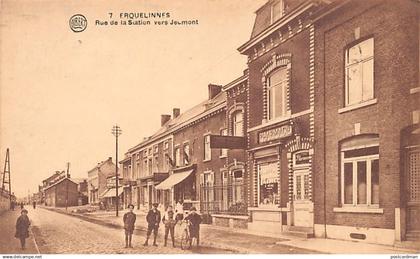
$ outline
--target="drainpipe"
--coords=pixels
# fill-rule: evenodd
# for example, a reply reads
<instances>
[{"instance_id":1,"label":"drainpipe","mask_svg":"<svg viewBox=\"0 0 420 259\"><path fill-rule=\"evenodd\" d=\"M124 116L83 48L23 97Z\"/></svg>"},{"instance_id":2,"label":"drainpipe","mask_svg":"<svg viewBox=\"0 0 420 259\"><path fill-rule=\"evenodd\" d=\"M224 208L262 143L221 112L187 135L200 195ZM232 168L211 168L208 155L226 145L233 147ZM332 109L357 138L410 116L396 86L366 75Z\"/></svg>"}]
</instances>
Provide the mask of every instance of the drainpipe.
<instances>
[{"instance_id":1,"label":"drainpipe","mask_svg":"<svg viewBox=\"0 0 420 259\"><path fill-rule=\"evenodd\" d=\"M327 211L326 206L326 91L326 82L325 77L326 73L325 64L325 32L323 32L323 98L324 96L323 103L323 178L324 184L323 182L324 187L323 189L324 195L323 199L324 207L324 237L326 240L327 236L327 229L326 225L327 225L326 219L327 219L326 215Z\"/></svg>"}]
</instances>

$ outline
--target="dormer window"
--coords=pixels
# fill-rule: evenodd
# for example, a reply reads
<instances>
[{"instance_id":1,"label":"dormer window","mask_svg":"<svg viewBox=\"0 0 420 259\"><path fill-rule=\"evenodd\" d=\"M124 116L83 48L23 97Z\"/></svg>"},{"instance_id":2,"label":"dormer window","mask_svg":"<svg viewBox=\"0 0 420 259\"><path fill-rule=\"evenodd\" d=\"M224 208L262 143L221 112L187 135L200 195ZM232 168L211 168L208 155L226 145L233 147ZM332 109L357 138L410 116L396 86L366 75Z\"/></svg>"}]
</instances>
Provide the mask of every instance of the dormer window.
<instances>
[{"instance_id":1,"label":"dormer window","mask_svg":"<svg viewBox=\"0 0 420 259\"><path fill-rule=\"evenodd\" d=\"M284 1L282 0L275 0L271 6L271 24L275 22L280 19L283 15L284 9Z\"/></svg>"}]
</instances>

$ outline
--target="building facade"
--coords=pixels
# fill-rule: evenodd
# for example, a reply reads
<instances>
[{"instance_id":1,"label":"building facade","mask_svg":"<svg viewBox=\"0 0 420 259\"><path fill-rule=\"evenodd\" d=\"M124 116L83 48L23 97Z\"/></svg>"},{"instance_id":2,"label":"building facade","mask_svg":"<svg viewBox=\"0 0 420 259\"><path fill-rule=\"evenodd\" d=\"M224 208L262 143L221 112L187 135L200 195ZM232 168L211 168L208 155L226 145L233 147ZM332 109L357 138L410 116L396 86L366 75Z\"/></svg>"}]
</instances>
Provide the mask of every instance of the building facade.
<instances>
[{"instance_id":1,"label":"building facade","mask_svg":"<svg viewBox=\"0 0 420 259\"><path fill-rule=\"evenodd\" d=\"M107 178L110 176L115 175L115 165L112 161L112 159L110 156L108 159L99 163L95 167L88 171L88 200L91 205L95 204L99 204L100 200L100 194L104 193L107 188L106 186L107 182Z\"/></svg>"},{"instance_id":2,"label":"building facade","mask_svg":"<svg viewBox=\"0 0 420 259\"><path fill-rule=\"evenodd\" d=\"M393 244L397 241L420 238L420 198L418 186L420 182L419 123L419 3L415 1L337 1L325 9L315 23L315 160L315 235L374 243Z\"/></svg>"},{"instance_id":3,"label":"building facade","mask_svg":"<svg viewBox=\"0 0 420 259\"><path fill-rule=\"evenodd\" d=\"M78 190L78 184L69 178L64 178L44 189L45 195L45 203L47 206L56 207L77 206L78 204L79 193Z\"/></svg>"},{"instance_id":4,"label":"building facade","mask_svg":"<svg viewBox=\"0 0 420 259\"><path fill-rule=\"evenodd\" d=\"M247 226L251 229L276 233L291 231L300 231L309 235L313 234L314 218L313 186L314 126L314 27L310 16L323 5L315 1L269 1L257 11L251 39L239 48L240 53L248 56L247 114L247 143L248 159L247 163L248 175L248 207L252 220Z\"/></svg>"}]
</instances>

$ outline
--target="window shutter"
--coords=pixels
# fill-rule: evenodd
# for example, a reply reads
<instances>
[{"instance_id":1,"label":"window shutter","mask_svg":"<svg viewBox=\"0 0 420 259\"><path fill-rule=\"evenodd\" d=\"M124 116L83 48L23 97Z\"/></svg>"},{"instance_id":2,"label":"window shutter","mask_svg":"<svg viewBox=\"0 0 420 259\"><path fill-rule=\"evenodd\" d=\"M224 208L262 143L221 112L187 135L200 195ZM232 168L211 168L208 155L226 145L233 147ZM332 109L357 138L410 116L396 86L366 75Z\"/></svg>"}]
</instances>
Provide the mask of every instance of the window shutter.
<instances>
[{"instance_id":1,"label":"window shutter","mask_svg":"<svg viewBox=\"0 0 420 259\"><path fill-rule=\"evenodd\" d=\"M210 175L210 179L211 185L214 185L214 172L211 172Z\"/></svg>"}]
</instances>

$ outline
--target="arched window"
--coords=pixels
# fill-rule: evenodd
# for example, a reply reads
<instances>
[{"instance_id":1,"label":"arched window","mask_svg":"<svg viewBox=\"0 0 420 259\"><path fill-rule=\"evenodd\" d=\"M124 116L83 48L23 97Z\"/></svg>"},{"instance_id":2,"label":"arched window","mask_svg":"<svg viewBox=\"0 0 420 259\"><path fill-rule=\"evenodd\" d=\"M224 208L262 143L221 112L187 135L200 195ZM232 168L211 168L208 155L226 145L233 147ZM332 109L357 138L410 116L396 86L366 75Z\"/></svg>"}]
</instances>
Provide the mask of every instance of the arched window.
<instances>
[{"instance_id":1,"label":"arched window","mask_svg":"<svg viewBox=\"0 0 420 259\"><path fill-rule=\"evenodd\" d=\"M379 139L378 135L371 134L373 135L364 135L356 137L343 141L340 146L341 160L341 202L342 206L379 206L379 179L380 175L379 168Z\"/></svg>"},{"instance_id":2,"label":"arched window","mask_svg":"<svg viewBox=\"0 0 420 259\"><path fill-rule=\"evenodd\" d=\"M267 86L267 101L268 121L276 118L282 117L286 115L287 107L287 98L286 94L287 82L287 68L288 67L284 66L279 68L274 71L268 76L266 84Z\"/></svg>"},{"instance_id":3,"label":"arched window","mask_svg":"<svg viewBox=\"0 0 420 259\"><path fill-rule=\"evenodd\" d=\"M233 114L232 120L233 136L243 136L244 134L243 130L243 126L244 122L243 121L243 113L242 111L238 111Z\"/></svg>"}]
</instances>

